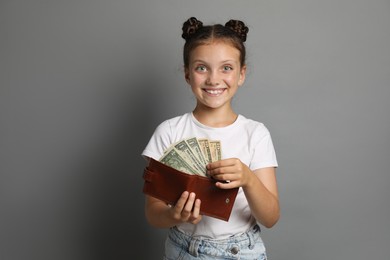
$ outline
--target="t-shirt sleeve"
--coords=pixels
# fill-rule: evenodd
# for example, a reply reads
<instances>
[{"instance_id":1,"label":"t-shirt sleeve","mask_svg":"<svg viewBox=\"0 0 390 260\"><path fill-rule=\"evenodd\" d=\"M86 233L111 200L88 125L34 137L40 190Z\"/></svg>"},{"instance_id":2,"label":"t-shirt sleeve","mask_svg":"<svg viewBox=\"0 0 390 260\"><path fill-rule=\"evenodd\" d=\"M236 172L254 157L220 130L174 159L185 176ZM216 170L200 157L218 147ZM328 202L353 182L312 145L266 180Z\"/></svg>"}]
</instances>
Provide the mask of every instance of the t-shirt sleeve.
<instances>
[{"instance_id":1,"label":"t-shirt sleeve","mask_svg":"<svg viewBox=\"0 0 390 260\"><path fill-rule=\"evenodd\" d=\"M269 167L278 167L278 164L274 147L270 133L265 126L261 124L258 128L254 135L254 141L253 154L250 166L250 169L253 170Z\"/></svg>"},{"instance_id":2,"label":"t-shirt sleeve","mask_svg":"<svg viewBox=\"0 0 390 260\"><path fill-rule=\"evenodd\" d=\"M171 135L171 128L168 121L164 121L156 128L152 136L147 145L143 151L141 155L144 157L147 157L152 158L158 161L163 154L166 148L168 148L171 143L170 137Z\"/></svg>"}]
</instances>

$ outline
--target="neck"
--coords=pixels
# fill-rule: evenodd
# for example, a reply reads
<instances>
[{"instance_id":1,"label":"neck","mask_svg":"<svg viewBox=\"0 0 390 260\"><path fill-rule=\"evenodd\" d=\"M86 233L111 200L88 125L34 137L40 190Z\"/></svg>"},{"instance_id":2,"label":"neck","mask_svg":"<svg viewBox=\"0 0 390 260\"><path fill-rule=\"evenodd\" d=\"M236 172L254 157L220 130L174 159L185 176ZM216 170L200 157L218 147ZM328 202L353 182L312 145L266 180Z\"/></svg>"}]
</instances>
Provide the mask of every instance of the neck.
<instances>
[{"instance_id":1,"label":"neck","mask_svg":"<svg viewBox=\"0 0 390 260\"><path fill-rule=\"evenodd\" d=\"M236 120L238 116L231 108L232 107L225 109L213 109L211 108L207 109L196 107L193 112L194 117L201 123L208 126L213 127L224 127L233 124Z\"/></svg>"}]
</instances>

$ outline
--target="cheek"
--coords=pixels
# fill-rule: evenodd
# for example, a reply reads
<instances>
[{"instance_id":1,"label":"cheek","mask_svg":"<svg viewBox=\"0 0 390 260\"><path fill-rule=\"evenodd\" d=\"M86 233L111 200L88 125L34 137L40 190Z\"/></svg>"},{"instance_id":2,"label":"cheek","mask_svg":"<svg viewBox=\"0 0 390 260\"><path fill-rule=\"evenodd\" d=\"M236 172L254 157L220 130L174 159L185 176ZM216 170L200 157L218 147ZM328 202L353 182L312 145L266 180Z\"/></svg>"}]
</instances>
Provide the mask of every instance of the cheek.
<instances>
[{"instance_id":1,"label":"cheek","mask_svg":"<svg viewBox=\"0 0 390 260\"><path fill-rule=\"evenodd\" d=\"M191 85L195 85L196 86L204 82L205 81L205 77L204 77L201 75L193 75L195 74L191 75Z\"/></svg>"},{"instance_id":2,"label":"cheek","mask_svg":"<svg viewBox=\"0 0 390 260\"><path fill-rule=\"evenodd\" d=\"M231 84L235 83L239 81L239 77L236 75L229 75L225 77L225 82L229 82L227 83Z\"/></svg>"}]
</instances>

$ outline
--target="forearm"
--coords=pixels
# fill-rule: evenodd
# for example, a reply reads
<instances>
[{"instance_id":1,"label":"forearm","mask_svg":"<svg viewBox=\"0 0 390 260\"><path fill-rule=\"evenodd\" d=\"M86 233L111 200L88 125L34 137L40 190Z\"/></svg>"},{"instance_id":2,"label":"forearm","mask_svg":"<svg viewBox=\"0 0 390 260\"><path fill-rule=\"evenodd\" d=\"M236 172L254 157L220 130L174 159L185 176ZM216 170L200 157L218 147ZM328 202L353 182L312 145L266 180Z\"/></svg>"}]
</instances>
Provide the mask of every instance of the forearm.
<instances>
[{"instance_id":1,"label":"forearm","mask_svg":"<svg viewBox=\"0 0 390 260\"><path fill-rule=\"evenodd\" d=\"M254 216L257 221L266 227L269 228L276 224L280 216L280 212L279 203L278 197L269 190L266 187L258 177L253 173L251 179L246 186L243 187L243 189L253 216Z\"/></svg>"}]
</instances>

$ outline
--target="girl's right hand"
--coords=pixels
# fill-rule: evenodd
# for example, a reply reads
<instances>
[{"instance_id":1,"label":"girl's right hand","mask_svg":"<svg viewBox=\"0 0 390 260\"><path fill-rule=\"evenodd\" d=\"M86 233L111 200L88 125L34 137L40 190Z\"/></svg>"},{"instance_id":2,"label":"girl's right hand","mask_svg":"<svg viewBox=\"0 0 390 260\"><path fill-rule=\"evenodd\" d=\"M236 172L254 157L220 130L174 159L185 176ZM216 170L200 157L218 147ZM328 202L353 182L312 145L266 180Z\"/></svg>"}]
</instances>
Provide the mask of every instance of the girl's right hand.
<instances>
[{"instance_id":1,"label":"girl's right hand","mask_svg":"<svg viewBox=\"0 0 390 260\"><path fill-rule=\"evenodd\" d=\"M182 222L188 222L194 224L196 224L200 222L202 218L202 215L200 215L200 207L201 203L200 199L196 199L196 194L192 192L190 194L188 191L184 191L181 196L178 200L175 206L172 207L171 210L172 217L177 221Z\"/></svg>"}]
</instances>

